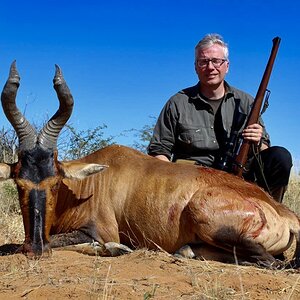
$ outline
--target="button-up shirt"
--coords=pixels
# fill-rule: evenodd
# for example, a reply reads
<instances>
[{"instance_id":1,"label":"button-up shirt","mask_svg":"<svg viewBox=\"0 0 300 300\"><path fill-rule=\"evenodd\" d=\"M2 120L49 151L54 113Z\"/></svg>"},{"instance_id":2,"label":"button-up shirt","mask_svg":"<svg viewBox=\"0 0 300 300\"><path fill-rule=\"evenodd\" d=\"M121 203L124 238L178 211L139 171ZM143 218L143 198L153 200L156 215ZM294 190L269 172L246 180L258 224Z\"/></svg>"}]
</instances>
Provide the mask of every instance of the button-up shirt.
<instances>
[{"instance_id":1,"label":"button-up shirt","mask_svg":"<svg viewBox=\"0 0 300 300\"><path fill-rule=\"evenodd\" d=\"M243 116L242 123L238 125L237 131L241 132L243 129L250 111L254 100L252 96L225 83L226 92L216 115L206 98L200 94L200 82L196 85L185 89L179 92L170 98L162 110L155 126L152 138L148 147L148 154L153 155L164 155L173 161L180 159L186 159L193 160L203 165L212 166L216 160L220 156L229 137L232 130L233 120L236 120L238 115ZM258 123L263 126L263 135L262 142L268 145L270 144L269 137L265 129L262 119L260 118Z\"/></svg>"}]
</instances>

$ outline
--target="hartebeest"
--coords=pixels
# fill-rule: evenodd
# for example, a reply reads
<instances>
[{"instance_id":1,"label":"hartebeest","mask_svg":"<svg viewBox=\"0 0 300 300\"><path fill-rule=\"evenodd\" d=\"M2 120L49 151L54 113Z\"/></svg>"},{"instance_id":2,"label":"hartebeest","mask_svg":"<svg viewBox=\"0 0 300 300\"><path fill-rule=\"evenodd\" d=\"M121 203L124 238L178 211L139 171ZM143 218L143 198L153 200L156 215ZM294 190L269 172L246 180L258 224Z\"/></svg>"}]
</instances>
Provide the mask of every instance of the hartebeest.
<instances>
[{"instance_id":1,"label":"hartebeest","mask_svg":"<svg viewBox=\"0 0 300 300\"><path fill-rule=\"evenodd\" d=\"M235 252L239 260L247 262L256 262L269 267L278 265L273 255L279 255L288 248L295 236L297 243L293 266L300 267L299 246L299 235L300 225L298 217L285 206L275 201L259 187L233 175L213 169L197 166L175 164L164 162L127 147L115 145L100 150L83 158L67 162L60 162L57 158L57 140L59 133L71 115L73 106L73 99L60 70L57 66L53 84L60 102L59 109L38 134L18 109L15 102L20 79L14 62L1 96L4 112L17 133L19 141L18 161L14 165L1 164L0 173L1 178L14 178L17 185L25 230L25 241L22 250L29 255L37 256L50 252L50 234L54 246L90 242L98 242L102 250L113 244L121 243L132 248L145 247L152 249L159 247L171 253L189 244L197 257L203 255L202 249L208 249L208 253L214 251L222 255Z\"/></svg>"}]
</instances>

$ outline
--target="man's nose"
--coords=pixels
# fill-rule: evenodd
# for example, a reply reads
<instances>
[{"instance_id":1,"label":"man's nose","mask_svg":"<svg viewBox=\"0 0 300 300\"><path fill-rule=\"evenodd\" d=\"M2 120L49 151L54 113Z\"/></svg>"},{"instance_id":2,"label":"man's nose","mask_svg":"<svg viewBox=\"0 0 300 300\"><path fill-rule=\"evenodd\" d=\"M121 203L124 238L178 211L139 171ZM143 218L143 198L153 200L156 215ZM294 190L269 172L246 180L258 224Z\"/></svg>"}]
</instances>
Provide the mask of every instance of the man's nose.
<instances>
[{"instance_id":1,"label":"man's nose","mask_svg":"<svg viewBox=\"0 0 300 300\"><path fill-rule=\"evenodd\" d=\"M215 69L215 67L211 60L209 60L206 67L210 69Z\"/></svg>"}]
</instances>

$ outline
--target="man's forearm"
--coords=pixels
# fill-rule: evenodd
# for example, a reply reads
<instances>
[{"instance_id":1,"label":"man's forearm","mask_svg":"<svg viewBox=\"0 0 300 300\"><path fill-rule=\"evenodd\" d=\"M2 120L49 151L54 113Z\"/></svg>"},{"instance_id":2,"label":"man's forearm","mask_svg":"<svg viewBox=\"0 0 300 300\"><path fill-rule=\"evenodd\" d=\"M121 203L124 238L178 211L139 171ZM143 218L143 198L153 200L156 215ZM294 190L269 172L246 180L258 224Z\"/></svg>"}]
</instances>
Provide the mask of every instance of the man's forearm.
<instances>
[{"instance_id":1,"label":"man's forearm","mask_svg":"<svg viewBox=\"0 0 300 300\"><path fill-rule=\"evenodd\" d=\"M166 161L170 162L170 161L167 156L163 155L153 155L154 157L164 161Z\"/></svg>"}]
</instances>

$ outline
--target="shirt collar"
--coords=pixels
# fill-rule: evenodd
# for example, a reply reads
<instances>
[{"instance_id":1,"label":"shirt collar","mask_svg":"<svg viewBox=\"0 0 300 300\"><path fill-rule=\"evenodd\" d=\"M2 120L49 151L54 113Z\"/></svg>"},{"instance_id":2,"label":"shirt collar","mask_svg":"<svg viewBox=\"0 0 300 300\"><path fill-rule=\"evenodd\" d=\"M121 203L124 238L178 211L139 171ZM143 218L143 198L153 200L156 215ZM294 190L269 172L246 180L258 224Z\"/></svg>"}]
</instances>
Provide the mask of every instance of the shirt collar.
<instances>
[{"instance_id":1,"label":"shirt collar","mask_svg":"<svg viewBox=\"0 0 300 300\"><path fill-rule=\"evenodd\" d=\"M225 81L224 80L225 88L225 97L226 95L225 99L226 99L230 96L233 96L234 94L233 88Z\"/></svg>"},{"instance_id":2,"label":"shirt collar","mask_svg":"<svg viewBox=\"0 0 300 300\"><path fill-rule=\"evenodd\" d=\"M200 80L194 87L194 93L189 97L192 99L199 99L206 102L203 98L200 93ZM225 81L224 80L225 90L225 95L224 100L228 99L230 96L234 96L234 92L231 86Z\"/></svg>"}]
</instances>

